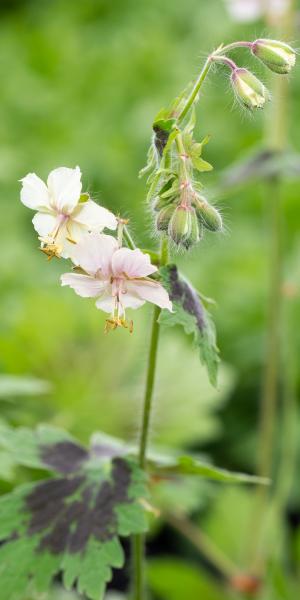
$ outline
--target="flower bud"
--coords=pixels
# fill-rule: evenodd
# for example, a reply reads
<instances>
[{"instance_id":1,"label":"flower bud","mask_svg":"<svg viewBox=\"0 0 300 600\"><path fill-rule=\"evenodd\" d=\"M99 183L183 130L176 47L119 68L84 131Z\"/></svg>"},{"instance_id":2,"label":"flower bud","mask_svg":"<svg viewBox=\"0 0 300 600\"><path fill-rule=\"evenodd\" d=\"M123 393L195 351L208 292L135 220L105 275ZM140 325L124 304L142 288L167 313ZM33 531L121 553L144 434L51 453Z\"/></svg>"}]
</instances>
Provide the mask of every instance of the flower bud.
<instances>
[{"instance_id":1,"label":"flower bud","mask_svg":"<svg viewBox=\"0 0 300 600\"><path fill-rule=\"evenodd\" d=\"M279 74L288 74L295 65L296 58L296 54L292 47L287 44L280 41L265 39L259 39L252 43L252 53L266 65L272 71Z\"/></svg>"},{"instance_id":2,"label":"flower bud","mask_svg":"<svg viewBox=\"0 0 300 600\"><path fill-rule=\"evenodd\" d=\"M172 216L175 210L175 208L173 204L169 204L163 208L159 211L156 217L156 227L158 231L167 231L168 229L169 223Z\"/></svg>"},{"instance_id":3,"label":"flower bud","mask_svg":"<svg viewBox=\"0 0 300 600\"><path fill-rule=\"evenodd\" d=\"M193 209L190 207L178 206L175 210L169 223L168 231L169 235L172 239L177 245L185 245L186 240L191 236L192 214Z\"/></svg>"},{"instance_id":4,"label":"flower bud","mask_svg":"<svg viewBox=\"0 0 300 600\"><path fill-rule=\"evenodd\" d=\"M198 220L194 207L191 210L191 215L190 230L189 234L184 240L182 244L187 250L194 245L199 242L202 236L203 230L202 224L199 223Z\"/></svg>"},{"instance_id":5,"label":"flower bud","mask_svg":"<svg viewBox=\"0 0 300 600\"><path fill-rule=\"evenodd\" d=\"M200 223L202 223L206 229L215 232L221 231L223 225L221 216L217 209L208 203L205 198L199 197L194 199L194 203L196 208L196 214Z\"/></svg>"},{"instance_id":6,"label":"flower bud","mask_svg":"<svg viewBox=\"0 0 300 600\"><path fill-rule=\"evenodd\" d=\"M237 68L232 71L231 78L231 82L236 96L239 102L247 108L251 110L255 108L263 108L266 100L270 99L268 91L261 81L253 74L245 68Z\"/></svg>"}]
</instances>

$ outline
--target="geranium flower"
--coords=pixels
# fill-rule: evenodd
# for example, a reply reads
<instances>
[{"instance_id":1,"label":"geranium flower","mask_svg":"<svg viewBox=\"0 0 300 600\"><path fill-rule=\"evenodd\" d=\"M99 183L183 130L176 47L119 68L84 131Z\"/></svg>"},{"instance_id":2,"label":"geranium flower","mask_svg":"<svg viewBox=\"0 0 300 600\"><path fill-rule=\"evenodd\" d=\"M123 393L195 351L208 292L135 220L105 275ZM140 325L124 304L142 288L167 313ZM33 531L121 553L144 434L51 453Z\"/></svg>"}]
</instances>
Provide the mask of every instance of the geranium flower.
<instances>
[{"instance_id":1,"label":"geranium flower","mask_svg":"<svg viewBox=\"0 0 300 600\"><path fill-rule=\"evenodd\" d=\"M25 206L37 211L32 222L41 242L41 250L47 254L50 259L54 256L68 258L72 245L79 242L84 231L95 231L100 232L106 227L114 230L117 226L116 217L109 211L90 200L88 194L81 195L82 186L80 169L77 165L75 169L60 167L50 172L47 181L47 186L35 173L30 173L22 179L21 200Z\"/></svg>"},{"instance_id":2,"label":"geranium flower","mask_svg":"<svg viewBox=\"0 0 300 600\"><path fill-rule=\"evenodd\" d=\"M231 16L235 21L246 22L254 21L262 17L267 13L272 20L273 16L275 20L283 16L288 4L287 0L269 0L268 3L263 0L225 0L226 3Z\"/></svg>"},{"instance_id":3,"label":"geranium flower","mask_svg":"<svg viewBox=\"0 0 300 600\"><path fill-rule=\"evenodd\" d=\"M80 272L67 273L61 276L61 284L71 286L79 296L97 298L96 303L97 308L112 315L106 322L106 331L121 326L132 329L132 322L128 323L125 317L125 309L130 308L137 309L147 301L172 311L172 305L167 292L159 282L148 277L157 271L157 267L153 266L148 255L144 254L138 249L133 250L126 248L120 247L116 239L111 236L103 234L90 233L85 235L83 240L73 247L71 258L74 264L80 268Z\"/></svg>"}]
</instances>

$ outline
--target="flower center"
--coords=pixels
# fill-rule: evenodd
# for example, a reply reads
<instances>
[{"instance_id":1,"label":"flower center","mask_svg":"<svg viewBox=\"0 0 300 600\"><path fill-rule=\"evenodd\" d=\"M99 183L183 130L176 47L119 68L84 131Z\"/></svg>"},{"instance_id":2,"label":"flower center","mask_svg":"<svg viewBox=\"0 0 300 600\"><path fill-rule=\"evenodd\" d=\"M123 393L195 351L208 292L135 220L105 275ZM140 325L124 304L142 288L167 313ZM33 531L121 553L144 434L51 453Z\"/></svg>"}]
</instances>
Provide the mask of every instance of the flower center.
<instances>
[{"instance_id":1,"label":"flower center","mask_svg":"<svg viewBox=\"0 0 300 600\"><path fill-rule=\"evenodd\" d=\"M125 310L122 301L122 295L127 294L126 283L126 277L114 277L111 279L112 291L112 296L114 300L114 307L110 318L106 320L105 333L108 333L112 330L114 330L118 327L122 327L129 330L131 334L133 330L133 321L127 321L125 317Z\"/></svg>"},{"instance_id":2,"label":"flower center","mask_svg":"<svg viewBox=\"0 0 300 600\"><path fill-rule=\"evenodd\" d=\"M65 238L72 243L76 243L72 238L69 231L68 226L69 216L64 214L58 214L57 217L55 226L52 232L50 232L47 236L43 237L38 237L41 242L41 251L47 255L49 261L54 257L60 258L63 247L60 243L57 243L57 238L63 226L66 225L66 229L69 236Z\"/></svg>"}]
</instances>

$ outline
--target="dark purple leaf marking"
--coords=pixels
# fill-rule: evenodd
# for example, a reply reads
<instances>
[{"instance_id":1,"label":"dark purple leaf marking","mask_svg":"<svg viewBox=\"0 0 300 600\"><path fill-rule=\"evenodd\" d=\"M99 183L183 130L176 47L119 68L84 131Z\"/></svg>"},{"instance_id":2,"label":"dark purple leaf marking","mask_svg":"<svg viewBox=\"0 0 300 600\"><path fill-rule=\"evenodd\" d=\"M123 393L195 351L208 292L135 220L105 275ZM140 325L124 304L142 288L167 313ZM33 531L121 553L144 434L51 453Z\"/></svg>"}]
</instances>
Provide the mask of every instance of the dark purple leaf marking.
<instances>
[{"instance_id":1,"label":"dark purple leaf marking","mask_svg":"<svg viewBox=\"0 0 300 600\"><path fill-rule=\"evenodd\" d=\"M202 304L195 290L185 281L179 277L177 267L173 265L168 266L169 290L170 299L175 302L181 304L184 310L196 318L197 325L200 331L203 331L206 325L205 320L205 316Z\"/></svg>"},{"instance_id":2,"label":"dark purple leaf marking","mask_svg":"<svg viewBox=\"0 0 300 600\"><path fill-rule=\"evenodd\" d=\"M117 520L115 509L117 505L131 502L128 493L131 477L130 465L120 457L112 460L112 469L110 479L98 483L91 483L87 475L82 475L51 480L37 484L35 488L26 498L26 507L31 516L28 527L28 535L41 534L39 550L47 550L54 554L58 554L67 550L73 553L83 551L91 536L103 542L112 538L117 532Z\"/></svg>"},{"instance_id":3,"label":"dark purple leaf marking","mask_svg":"<svg viewBox=\"0 0 300 600\"><path fill-rule=\"evenodd\" d=\"M41 446L41 457L44 464L52 468L59 473L65 474L65 475L77 472L84 461L88 459L88 453L82 446L70 441L64 441L54 444Z\"/></svg>"}]
</instances>

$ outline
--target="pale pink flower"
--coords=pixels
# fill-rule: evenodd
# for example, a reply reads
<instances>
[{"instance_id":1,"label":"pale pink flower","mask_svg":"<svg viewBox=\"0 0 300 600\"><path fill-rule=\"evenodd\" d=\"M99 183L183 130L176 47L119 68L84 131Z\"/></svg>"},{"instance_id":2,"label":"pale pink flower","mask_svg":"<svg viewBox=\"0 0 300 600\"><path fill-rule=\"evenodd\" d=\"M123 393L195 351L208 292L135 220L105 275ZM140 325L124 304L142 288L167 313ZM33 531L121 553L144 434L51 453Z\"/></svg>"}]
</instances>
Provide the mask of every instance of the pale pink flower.
<instances>
[{"instance_id":1,"label":"pale pink flower","mask_svg":"<svg viewBox=\"0 0 300 600\"><path fill-rule=\"evenodd\" d=\"M74 169L61 167L50 172L47 181L47 186L35 173L30 173L22 179L21 200L24 205L36 211L33 221L34 228L38 232L41 243L41 248L49 257L56 256L69 257L72 244L79 242L84 231L95 231L100 232L106 227L114 230L117 226L116 217L109 211L90 200L87 194L81 196L82 185L81 180L81 172L78 166Z\"/></svg>"},{"instance_id":2,"label":"pale pink flower","mask_svg":"<svg viewBox=\"0 0 300 600\"><path fill-rule=\"evenodd\" d=\"M264 17L267 13L270 18L278 19L283 15L287 8L288 4L288 0L225 0L229 13L234 20L242 22L250 22Z\"/></svg>"},{"instance_id":3,"label":"pale pink flower","mask_svg":"<svg viewBox=\"0 0 300 600\"><path fill-rule=\"evenodd\" d=\"M77 294L83 297L96 297L96 307L112 315L107 321L106 330L114 329L118 326L130 327L125 318L125 309L130 308L137 309L147 301L172 311L172 305L167 292L159 282L148 277L157 271L157 267L151 264L149 255L143 253L138 249L132 250L124 247L120 248L116 239L111 236L103 234L90 233L85 235L84 239L73 247L71 258L74 264L82 270L82 272L67 273L61 276L61 282L63 286L67 285L74 289Z\"/></svg>"}]
</instances>

